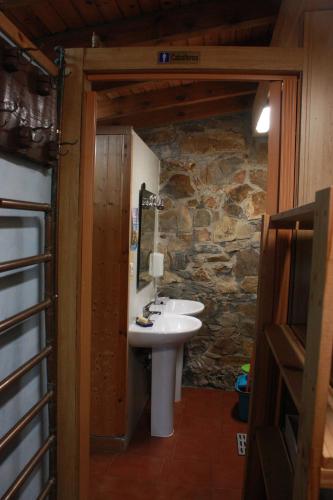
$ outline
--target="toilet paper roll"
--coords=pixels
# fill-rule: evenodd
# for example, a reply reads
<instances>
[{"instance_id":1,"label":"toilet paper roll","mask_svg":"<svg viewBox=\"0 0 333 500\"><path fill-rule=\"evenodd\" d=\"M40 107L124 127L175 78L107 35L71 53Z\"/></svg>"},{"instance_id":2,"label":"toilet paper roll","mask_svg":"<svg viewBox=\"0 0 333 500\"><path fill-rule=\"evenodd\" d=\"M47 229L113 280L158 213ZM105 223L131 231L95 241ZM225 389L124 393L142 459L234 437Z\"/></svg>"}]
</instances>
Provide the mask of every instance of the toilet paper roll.
<instances>
[{"instance_id":1,"label":"toilet paper roll","mask_svg":"<svg viewBox=\"0 0 333 500\"><path fill-rule=\"evenodd\" d=\"M149 262L149 273L152 277L157 278L163 276L164 272L164 254L155 252L150 253Z\"/></svg>"}]
</instances>

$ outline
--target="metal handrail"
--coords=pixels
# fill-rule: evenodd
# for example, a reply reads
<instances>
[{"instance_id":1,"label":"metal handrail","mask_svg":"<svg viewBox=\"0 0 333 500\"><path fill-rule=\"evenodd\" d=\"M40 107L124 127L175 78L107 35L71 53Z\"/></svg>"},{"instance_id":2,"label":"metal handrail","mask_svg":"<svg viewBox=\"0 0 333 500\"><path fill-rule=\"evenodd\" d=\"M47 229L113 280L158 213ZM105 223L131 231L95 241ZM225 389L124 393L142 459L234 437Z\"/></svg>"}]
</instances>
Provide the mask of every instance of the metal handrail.
<instances>
[{"instance_id":1,"label":"metal handrail","mask_svg":"<svg viewBox=\"0 0 333 500\"><path fill-rule=\"evenodd\" d=\"M48 346L39 353L33 357L10 374L7 377L0 381L0 393L8 388L12 384L48 356L52 352L53 348L52 346Z\"/></svg>"},{"instance_id":2,"label":"metal handrail","mask_svg":"<svg viewBox=\"0 0 333 500\"><path fill-rule=\"evenodd\" d=\"M28 424L54 396L54 391L50 391L30 409L15 425L0 439L0 452L2 452L5 447L25 428Z\"/></svg>"},{"instance_id":3,"label":"metal handrail","mask_svg":"<svg viewBox=\"0 0 333 500\"><path fill-rule=\"evenodd\" d=\"M46 203L41 203L25 201L17 200L10 199L0 198L0 208L13 209L22 210L35 211L50 212L52 209L51 205Z\"/></svg>"},{"instance_id":4,"label":"metal handrail","mask_svg":"<svg viewBox=\"0 0 333 500\"><path fill-rule=\"evenodd\" d=\"M55 484L55 478L51 478L47 483L43 489L40 494L37 498L37 500L45 500L48 496L52 488Z\"/></svg>"},{"instance_id":5,"label":"metal handrail","mask_svg":"<svg viewBox=\"0 0 333 500\"><path fill-rule=\"evenodd\" d=\"M47 253L39 255L18 259L4 262L0 263L0 273L16 269L33 265L50 261L53 257L51 253Z\"/></svg>"},{"instance_id":6,"label":"metal handrail","mask_svg":"<svg viewBox=\"0 0 333 500\"><path fill-rule=\"evenodd\" d=\"M39 449L27 463L15 480L9 488L2 497L1 500L9 500L13 499L26 480L44 455L55 441L55 435L51 435L46 441L43 446Z\"/></svg>"},{"instance_id":7,"label":"metal handrail","mask_svg":"<svg viewBox=\"0 0 333 500\"><path fill-rule=\"evenodd\" d=\"M52 299L47 299L27 309L10 317L4 320L0 321L0 334L1 334L10 328L22 322L32 316L48 308L52 305Z\"/></svg>"}]
</instances>

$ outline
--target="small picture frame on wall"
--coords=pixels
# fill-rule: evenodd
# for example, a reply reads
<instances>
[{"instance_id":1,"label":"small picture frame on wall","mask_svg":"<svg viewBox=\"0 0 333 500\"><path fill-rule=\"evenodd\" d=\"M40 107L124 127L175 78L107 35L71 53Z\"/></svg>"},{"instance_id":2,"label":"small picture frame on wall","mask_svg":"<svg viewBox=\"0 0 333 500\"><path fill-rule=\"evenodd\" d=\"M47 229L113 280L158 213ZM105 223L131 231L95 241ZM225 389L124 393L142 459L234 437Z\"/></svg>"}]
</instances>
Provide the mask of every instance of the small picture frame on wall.
<instances>
[{"instance_id":1,"label":"small picture frame on wall","mask_svg":"<svg viewBox=\"0 0 333 500\"><path fill-rule=\"evenodd\" d=\"M131 250L135 252L138 248L139 228L139 210L138 208L134 208L132 209L131 226Z\"/></svg>"}]
</instances>

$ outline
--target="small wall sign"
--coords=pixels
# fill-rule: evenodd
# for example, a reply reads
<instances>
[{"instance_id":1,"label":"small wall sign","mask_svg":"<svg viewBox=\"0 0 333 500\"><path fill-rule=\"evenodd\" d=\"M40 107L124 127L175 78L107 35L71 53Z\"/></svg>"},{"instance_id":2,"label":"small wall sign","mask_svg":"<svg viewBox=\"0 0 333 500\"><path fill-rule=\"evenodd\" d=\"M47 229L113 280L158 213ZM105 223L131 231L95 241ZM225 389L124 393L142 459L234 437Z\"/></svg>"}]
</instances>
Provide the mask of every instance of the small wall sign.
<instances>
[{"instance_id":1,"label":"small wall sign","mask_svg":"<svg viewBox=\"0 0 333 500\"><path fill-rule=\"evenodd\" d=\"M132 251L136 251L138 247L138 241L139 221L139 209L137 208L132 208L131 219L131 249Z\"/></svg>"},{"instance_id":2,"label":"small wall sign","mask_svg":"<svg viewBox=\"0 0 333 500\"><path fill-rule=\"evenodd\" d=\"M198 64L200 61L200 52L189 51L183 52L185 51L163 51L158 53L158 57L157 59L159 64Z\"/></svg>"}]
</instances>

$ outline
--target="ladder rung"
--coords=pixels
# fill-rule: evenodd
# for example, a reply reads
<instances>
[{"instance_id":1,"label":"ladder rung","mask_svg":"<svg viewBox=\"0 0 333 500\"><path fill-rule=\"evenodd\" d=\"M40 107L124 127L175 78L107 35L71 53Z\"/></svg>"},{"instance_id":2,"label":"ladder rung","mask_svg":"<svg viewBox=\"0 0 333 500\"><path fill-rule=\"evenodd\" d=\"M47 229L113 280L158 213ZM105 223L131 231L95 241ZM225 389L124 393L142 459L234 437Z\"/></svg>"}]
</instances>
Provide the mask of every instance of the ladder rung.
<instances>
[{"instance_id":1,"label":"ladder rung","mask_svg":"<svg viewBox=\"0 0 333 500\"><path fill-rule=\"evenodd\" d=\"M51 205L46 203L41 203L25 201L16 200L10 199L0 198L0 208L13 209L22 210L35 211L50 212L52 209Z\"/></svg>"},{"instance_id":2,"label":"ladder rung","mask_svg":"<svg viewBox=\"0 0 333 500\"><path fill-rule=\"evenodd\" d=\"M37 500L45 500L48 496L52 488L55 484L55 478L51 478L47 483L40 494L37 498Z\"/></svg>"},{"instance_id":3,"label":"ladder rung","mask_svg":"<svg viewBox=\"0 0 333 500\"><path fill-rule=\"evenodd\" d=\"M51 435L44 444L33 456L25 466L19 474L13 483L10 487L2 497L1 500L12 500L18 492L24 483L41 459L51 446L55 440L55 435Z\"/></svg>"},{"instance_id":4,"label":"ladder rung","mask_svg":"<svg viewBox=\"0 0 333 500\"><path fill-rule=\"evenodd\" d=\"M3 450L28 424L54 396L54 391L50 391L30 409L15 425L0 439L0 452L4 451Z\"/></svg>"},{"instance_id":5,"label":"ladder rung","mask_svg":"<svg viewBox=\"0 0 333 500\"><path fill-rule=\"evenodd\" d=\"M13 383L38 364L51 353L53 349L52 346L48 346L35 356L33 357L10 374L0 382L0 393L9 387Z\"/></svg>"},{"instance_id":6,"label":"ladder rung","mask_svg":"<svg viewBox=\"0 0 333 500\"><path fill-rule=\"evenodd\" d=\"M50 307L52 303L52 299L48 299L44 301L23 311L8 318L0 322L0 334L4 332L10 328L22 322L32 316Z\"/></svg>"},{"instance_id":7,"label":"ladder rung","mask_svg":"<svg viewBox=\"0 0 333 500\"><path fill-rule=\"evenodd\" d=\"M52 254L50 253L34 256L9 261L0 263L0 273L3 272L12 270L41 263L49 261L52 259Z\"/></svg>"}]
</instances>

